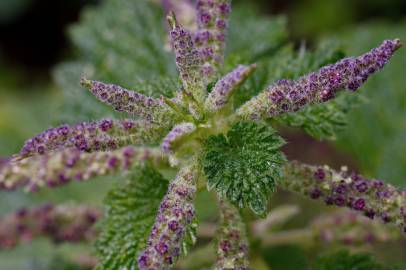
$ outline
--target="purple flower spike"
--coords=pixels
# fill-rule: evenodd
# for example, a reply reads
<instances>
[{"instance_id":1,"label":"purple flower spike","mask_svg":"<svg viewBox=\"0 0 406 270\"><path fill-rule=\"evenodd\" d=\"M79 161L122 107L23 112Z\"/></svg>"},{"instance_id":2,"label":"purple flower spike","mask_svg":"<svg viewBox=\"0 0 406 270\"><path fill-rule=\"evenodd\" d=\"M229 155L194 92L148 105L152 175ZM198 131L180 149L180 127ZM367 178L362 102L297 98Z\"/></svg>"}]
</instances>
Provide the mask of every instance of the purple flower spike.
<instances>
[{"instance_id":1,"label":"purple flower spike","mask_svg":"<svg viewBox=\"0 0 406 270\"><path fill-rule=\"evenodd\" d=\"M56 150L60 150L66 148L75 148L81 151L93 152L103 150L113 150L117 148L131 144L138 144L145 143L154 138L159 137L159 134L156 134L159 129L150 123L145 121L119 120L104 119L97 122L91 122L78 124L73 126L63 125L59 127L49 129L42 133L26 141L22 149L15 159L20 159L37 155L43 155ZM147 133L150 137L148 139Z\"/></svg>"},{"instance_id":2,"label":"purple flower spike","mask_svg":"<svg viewBox=\"0 0 406 270\"><path fill-rule=\"evenodd\" d=\"M246 65L239 65L238 67L226 75L221 79L217 82L212 91L209 95L205 102L205 106L206 110L213 112L217 111L225 106L234 92L247 78L254 70L256 67L256 65L244 66Z\"/></svg>"},{"instance_id":3,"label":"purple flower spike","mask_svg":"<svg viewBox=\"0 0 406 270\"><path fill-rule=\"evenodd\" d=\"M194 219L194 208L193 204L196 191L196 185L197 169L195 165L189 165L180 170L178 174L171 184L159 208L155 224L148 240L146 249L139 254L138 261L138 265L141 270L158 269L171 269L179 256L182 249L182 242L189 227L192 223ZM179 189L187 191L184 193L178 193Z\"/></svg>"},{"instance_id":4,"label":"purple flower spike","mask_svg":"<svg viewBox=\"0 0 406 270\"><path fill-rule=\"evenodd\" d=\"M51 239L54 243L71 242L87 242L95 239L97 232L93 226L97 220L102 215L99 209L86 206L76 205L61 205L57 206L45 205L31 209L22 209L0 218L0 250L9 249L13 248L21 242L29 241L41 237L45 237Z\"/></svg>"},{"instance_id":5,"label":"purple flower spike","mask_svg":"<svg viewBox=\"0 0 406 270\"><path fill-rule=\"evenodd\" d=\"M360 213L346 210L341 210L331 213L321 215L314 220L310 226L310 229L316 241L320 239L328 243L340 243L345 245L358 246L362 246L374 243L385 242L399 238L399 234L392 228L385 227L385 225L376 221L369 219Z\"/></svg>"},{"instance_id":6,"label":"purple flower spike","mask_svg":"<svg viewBox=\"0 0 406 270\"><path fill-rule=\"evenodd\" d=\"M348 207L362 214L371 219L378 218L383 222L395 225L402 229L406 224L405 214L406 204L406 197L402 195L402 192L394 187L381 181L373 180L367 180L360 176L354 177L354 174L350 174L344 169L338 172L329 168L327 165L323 167L324 174L323 181L319 181L319 177L315 177L320 173L320 167L306 165L298 162L292 162L285 166L285 179L281 184L284 189L300 193L313 199L317 199L323 201L328 205L334 205L340 207Z\"/></svg>"},{"instance_id":7,"label":"purple flower spike","mask_svg":"<svg viewBox=\"0 0 406 270\"><path fill-rule=\"evenodd\" d=\"M122 88L122 87L112 84L107 84L96 81L92 81L82 78L81 83L84 87L88 88L94 96L102 102L113 107L116 111L125 112L132 115L136 115L146 120L154 122L164 122L163 120L171 119L171 111L168 106L159 99L152 98L136 92Z\"/></svg>"},{"instance_id":8,"label":"purple flower spike","mask_svg":"<svg viewBox=\"0 0 406 270\"><path fill-rule=\"evenodd\" d=\"M298 110L307 104L319 103L327 101L335 97L336 92L342 90L356 91L367 79L371 75L382 68L387 63L394 53L401 45L399 39L385 40L379 47L373 49L369 52L356 58L352 57L343 59L337 63L323 67L319 71L304 76L295 81L282 80L273 85L269 86L266 90L243 105L237 112L240 117L249 119L258 120L269 117L273 117L286 112L293 112Z\"/></svg>"},{"instance_id":9,"label":"purple flower spike","mask_svg":"<svg viewBox=\"0 0 406 270\"><path fill-rule=\"evenodd\" d=\"M69 183L72 180L77 180L84 181L96 176L118 173L129 169L135 165L142 165L148 160L156 166L168 166L167 161L159 150L146 148L139 148L128 146L117 150L106 152L98 152L88 153L72 148L67 149L38 156L31 157L18 161L12 160L0 168L0 189L12 190L19 187L23 187L29 191L35 191L44 186L51 187L55 187Z\"/></svg>"},{"instance_id":10,"label":"purple flower spike","mask_svg":"<svg viewBox=\"0 0 406 270\"><path fill-rule=\"evenodd\" d=\"M162 141L161 148L163 152L169 154L173 154L174 150L176 150L177 144L183 139L189 136L196 130L196 126L194 124L190 123L183 123L175 126Z\"/></svg>"},{"instance_id":11,"label":"purple flower spike","mask_svg":"<svg viewBox=\"0 0 406 270\"><path fill-rule=\"evenodd\" d=\"M174 14L170 13L167 18L171 29L170 33L171 43L175 53L176 58L176 62L185 90L193 95L193 98L199 102L202 102L206 96L206 92L202 75L202 67L203 63L198 51L195 46L191 34L178 23Z\"/></svg>"},{"instance_id":12,"label":"purple flower spike","mask_svg":"<svg viewBox=\"0 0 406 270\"><path fill-rule=\"evenodd\" d=\"M248 240L246 236L246 230L244 222L243 222L238 209L234 206L223 200L220 200L221 220L217 238L218 243L217 252L217 260L215 269L219 270L226 269L238 269L243 270L248 269Z\"/></svg>"},{"instance_id":13,"label":"purple flower spike","mask_svg":"<svg viewBox=\"0 0 406 270\"><path fill-rule=\"evenodd\" d=\"M222 67L224 59L225 39L228 23L229 15L231 11L231 0L197 0L197 18L199 29L196 33L194 38L196 45L199 49L200 53L205 61L204 66L204 76L211 80L220 67Z\"/></svg>"}]
</instances>

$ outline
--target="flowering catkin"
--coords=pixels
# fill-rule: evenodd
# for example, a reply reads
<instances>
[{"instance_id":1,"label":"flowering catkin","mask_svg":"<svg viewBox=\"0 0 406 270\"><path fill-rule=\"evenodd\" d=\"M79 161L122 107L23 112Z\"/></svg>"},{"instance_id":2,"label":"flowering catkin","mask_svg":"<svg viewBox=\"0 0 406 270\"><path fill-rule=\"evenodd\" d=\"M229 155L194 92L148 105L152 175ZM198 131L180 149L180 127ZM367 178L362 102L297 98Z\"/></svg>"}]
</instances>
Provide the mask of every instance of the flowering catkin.
<instances>
[{"instance_id":1,"label":"flowering catkin","mask_svg":"<svg viewBox=\"0 0 406 270\"><path fill-rule=\"evenodd\" d=\"M204 84L202 76L202 60L193 42L191 34L178 23L174 14L170 13L167 18L171 28L170 35L171 43L175 53L176 62L183 84L184 89L188 92L192 94L193 98L199 102L202 102L206 96L206 89L204 88Z\"/></svg>"},{"instance_id":2,"label":"flowering catkin","mask_svg":"<svg viewBox=\"0 0 406 270\"><path fill-rule=\"evenodd\" d=\"M0 167L0 189L4 189L9 190L22 187L29 191L36 191L42 186L55 187L66 184L73 180L79 181L83 181L93 177L115 173L119 173L136 165L142 165L146 160L150 161L157 166L166 166L166 160L162 155L160 151L155 149L128 146L117 150L106 152L98 152L88 153L72 148L65 149L60 151L19 160L11 160Z\"/></svg>"},{"instance_id":3,"label":"flowering catkin","mask_svg":"<svg viewBox=\"0 0 406 270\"><path fill-rule=\"evenodd\" d=\"M223 200L220 200L220 209L221 219L217 235L217 253L216 270L236 270L234 269L243 270L248 269L248 240L246 236L246 229L239 212L238 208Z\"/></svg>"},{"instance_id":4,"label":"flowering catkin","mask_svg":"<svg viewBox=\"0 0 406 270\"><path fill-rule=\"evenodd\" d=\"M214 87L211 93L210 93L205 101L205 109L210 112L214 112L219 110L225 106L234 92L247 78L253 71L257 65L252 65L248 66L244 65L239 65L239 66L226 75L217 82Z\"/></svg>"},{"instance_id":5,"label":"flowering catkin","mask_svg":"<svg viewBox=\"0 0 406 270\"><path fill-rule=\"evenodd\" d=\"M197 18L199 29L195 34L194 39L195 43L199 50L200 54L204 61L203 74L210 80L222 66L224 61L224 55L226 35L226 31L228 27L228 21L231 10L231 0L198 0L196 4L197 6Z\"/></svg>"},{"instance_id":6,"label":"flowering catkin","mask_svg":"<svg viewBox=\"0 0 406 270\"><path fill-rule=\"evenodd\" d=\"M50 238L54 243L69 242L79 242L93 240L96 236L97 232L93 226L101 215L101 211L97 208L78 205L61 205L55 206L47 204L42 206L31 209L22 208L15 212L0 218L0 250L13 248L23 241L29 241L35 238L40 237Z\"/></svg>"},{"instance_id":7,"label":"flowering catkin","mask_svg":"<svg viewBox=\"0 0 406 270\"><path fill-rule=\"evenodd\" d=\"M393 40L385 40L380 46L357 58L352 57L343 59L337 63L326 66L322 68L318 71L304 76L295 81L287 80L280 80L275 84L270 86L264 91L244 104L237 112L240 118L258 120L269 117L273 117L286 112L293 112L298 110L308 104L325 102L335 97L336 91L345 90L355 91L367 80L369 76L382 68L401 45L399 38Z\"/></svg>"},{"instance_id":8,"label":"flowering catkin","mask_svg":"<svg viewBox=\"0 0 406 270\"><path fill-rule=\"evenodd\" d=\"M113 84L106 84L101 82L88 80L83 77L81 81L82 86L88 88L95 97L102 102L111 106L118 112L125 112L131 115L135 115L152 122L165 122L161 120L169 120L173 119L172 111L170 109L162 100L149 97L134 91L128 90Z\"/></svg>"},{"instance_id":9,"label":"flowering catkin","mask_svg":"<svg viewBox=\"0 0 406 270\"><path fill-rule=\"evenodd\" d=\"M182 251L182 242L188 229L195 217L194 200L196 191L197 173L196 165L192 164L184 167L180 170L176 177L170 185L167 193L161 202L155 222L148 240L146 249L139 254L138 261L138 265L141 270L158 269L170 269L175 263Z\"/></svg>"},{"instance_id":10,"label":"flowering catkin","mask_svg":"<svg viewBox=\"0 0 406 270\"><path fill-rule=\"evenodd\" d=\"M86 122L72 126L64 125L55 128L51 128L36 136L26 141L17 158L23 158L37 154L42 155L55 150L59 150L65 148L75 148L81 151L88 151L86 152L113 150L131 144L135 145L157 140L160 134L159 128L146 121L120 120L104 119L96 122Z\"/></svg>"},{"instance_id":11,"label":"flowering catkin","mask_svg":"<svg viewBox=\"0 0 406 270\"><path fill-rule=\"evenodd\" d=\"M389 223L395 225L400 228L402 232L406 233L406 190L402 191L398 190L390 184L386 184L380 180L368 180L356 173L350 173L344 168L340 171L335 171L326 166L320 167L301 164L297 162L291 162L285 166L284 181L281 181L281 187L287 190L297 192L316 200L322 200L328 205L333 205L341 207L347 207L360 212L371 219L378 219L385 223Z\"/></svg>"}]
</instances>

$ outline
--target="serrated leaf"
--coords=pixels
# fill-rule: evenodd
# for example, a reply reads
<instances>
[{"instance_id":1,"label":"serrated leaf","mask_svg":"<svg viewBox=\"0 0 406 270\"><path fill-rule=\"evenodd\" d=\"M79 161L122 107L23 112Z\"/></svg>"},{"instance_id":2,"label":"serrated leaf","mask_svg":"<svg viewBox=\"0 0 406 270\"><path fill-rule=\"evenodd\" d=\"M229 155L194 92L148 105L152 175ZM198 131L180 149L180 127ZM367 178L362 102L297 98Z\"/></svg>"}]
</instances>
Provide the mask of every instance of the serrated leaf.
<instances>
[{"instance_id":1,"label":"serrated leaf","mask_svg":"<svg viewBox=\"0 0 406 270\"><path fill-rule=\"evenodd\" d=\"M317 259L315 264L312 269L317 270L379 270L390 269L385 267L380 264L369 254L362 253L350 255L348 251L343 250L335 253L322 256Z\"/></svg>"},{"instance_id":2,"label":"serrated leaf","mask_svg":"<svg viewBox=\"0 0 406 270\"><path fill-rule=\"evenodd\" d=\"M121 183L111 190L105 199L106 209L105 217L101 224L101 232L96 243L96 248L100 262L98 269L105 270L138 269L137 262L137 258L138 252L144 248L154 222L159 204L167 189L169 183L158 172L148 166L136 172L132 172L125 184Z\"/></svg>"},{"instance_id":3,"label":"serrated leaf","mask_svg":"<svg viewBox=\"0 0 406 270\"><path fill-rule=\"evenodd\" d=\"M222 135L212 136L208 138L204 145L204 151L203 166L207 181L208 189L215 189L222 197L226 197L231 202L240 208L249 206L254 213L261 216L266 213L269 194L275 189L275 185L281 174L281 167L286 158L280 150L280 148L284 143L283 139L277 135L273 129L269 126L264 125L251 122L240 122L233 126L226 136Z\"/></svg>"}]
</instances>

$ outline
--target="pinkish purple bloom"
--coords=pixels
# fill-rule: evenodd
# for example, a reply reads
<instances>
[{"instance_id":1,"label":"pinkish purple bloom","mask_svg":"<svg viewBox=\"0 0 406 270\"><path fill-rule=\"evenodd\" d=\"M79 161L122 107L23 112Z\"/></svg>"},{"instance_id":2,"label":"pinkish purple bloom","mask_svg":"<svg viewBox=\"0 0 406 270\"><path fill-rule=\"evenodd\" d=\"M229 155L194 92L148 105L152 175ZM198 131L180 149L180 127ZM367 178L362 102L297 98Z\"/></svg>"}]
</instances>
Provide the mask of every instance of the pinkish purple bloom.
<instances>
[{"instance_id":1,"label":"pinkish purple bloom","mask_svg":"<svg viewBox=\"0 0 406 270\"><path fill-rule=\"evenodd\" d=\"M167 269L171 268L179 256L182 249L182 242L188 228L193 221L195 213L193 204L195 196L196 190L197 173L195 165L189 165L181 170L171 184L159 208L155 224L148 240L146 249L139 254L138 261L138 265L141 270L154 269ZM181 193L177 192L182 189Z\"/></svg>"},{"instance_id":2,"label":"pinkish purple bloom","mask_svg":"<svg viewBox=\"0 0 406 270\"><path fill-rule=\"evenodd\" d=\"M215 74L223 64L224 59L225 41L225 37L228 24L229 15L231 11L231 1L227 0L198 0L196 4L197 6L197 18L199 29L195 34L194 41L205 61L203 71L204 76L211 80ZM209 54L206 52L212 52Z\"/></svg>"},{"instance_id":3,"label":"pinkish purple bloom","mask_svg":"<svg viewBox=\"0 0 406 270\"><path fill-rule=\"evenodd\" d=\"M286 112L294 112L309 104L325 102L335 97L337 91L347 90L356 91L367 79L371 75L382 68L387 63L394 53L401 45L399 39L393 40L386 40L378 47L373 49L367 53L356 58L351 57L343 59L337 63L326 66L322 68L318 71L304 76L294 81L284 80L280 80L276 84L269 86L266 90L243 105L237 112L241 117L256 120L268 117L273 117Z\"/></svg>"},{"instance_id":4,"label":"pinkish purple bloom","mask_svg":"<svg viewBox=\"0 0 406 270\"><path fill-rule=\"evenodd\" d=\"M173 13L167 16L171 28L170 35L171 43L175 53L176 62L183 84L184 89L188 92L192 94L193 98L200 102L204 100L206 95L206 91L202 75L202 65L203 63L198 51L195 46L191 34L178 23L174 14Z\"/></svg>"},{"instance_id":5,"label":"pinkish purple bloom","mask_svg":"<svg viewBox=\"0 0 406 270\"><path fill-rule=\"evenodd\" d=\"M175 126L162 141L161 148L164 153L173 153L174 149L177 147L177 143L181 140L188 136L190 136L196 129L195 125L191 123L183 123Z\"/></svg>"},{"instance_id":6,"label":"pinkish purple bloom","mask_svg":"<svg viewBox=\"0 0 406 270\"><path fill-rule=\"evenodd\" d=\"M239 209L225 201L221 200L220 205L221 222L218 231L217 239L218 243L217 250L217 260L215 268L216 270L235 269L245 270L249 268L248 257L248 240L246 236L246 229L239 212Z\"/></svg>"},{"instance_id":7,"label":"pinkish purple bloom","mask_svg":"<svg viewBox=\"0 0 406 270\"><path fill-rule=\"evenodd\" d=\"M174 117L170 117L173 112L163 103L161 99L157 99L143 95L134 91L128 90L113 84L106 84L101 82L88 80L83 78L81 82L83 86L89 88L93 95L102 102L112 106L116 111L125 112L131 115L136 115L148 121L155 122L162 122L161 119L170 119Z\"/></svg>"},{"instance_id":8,"label":"pinkish purple bloom","mask_svg":"<svg viewBox=\"0 0 406 270\"><path fill-rule=\"evenodd\" d=\"M167 164L160 151L153 149L128 146L123 148L107 152L99 152L87 153L73 148L69 148L39 156L35 156L20 160L10 160L7 164L0 168L0 189L4 189L8 190L23 187L29 191L36 191L43 186L54 187L66 184L73 180L82 181L98 176L121 172L129 169L136 165L143 164L147 159L158 167Z\"/></svg>"},{"instance_id":9,"label":"pinkish purple bloom","mask_svg":"<svg viewBox=\"0 0 406 270\"><path fill-rule=\"evenodd\" d=\"M206 110L213 112L217 111L226 105L230 98L234 92L247 78L254 70L256 67L256 65L244 66L246 65L239 65L239 66L226 75L217 82L214 87L212 91L208 96L205 102L205 106Z\"/></svg>"},{"instance_id":10,"label":"pinkish purple bloom","mask_svg":"<svg viewBox=\"0 0 406 270\"><path fill-rule=\"evenodd\" d=\"M97 122L86 122L72 126L64 125L55 128L51 128L36 136L26 141L22 149L17 157L19 159L35 155L42 155L47 153L65 148L74 148L79 150L88 152L112 150L131 144L141 144L153 139L154 135L153 129L159 129L147 121L120 120L104 119ZM151 137L147 138L144 134L148 133Z\"/></svg>"},{"instance_id":11,"label":"pinkish purple bloom","mask_svg":"<svg viewBox=\"0 0 406 270\"><path fill-rule=\"evenodd\" d=\"M378 180L367 180L360 176L354 177L354 174L350 174L345 170L337 172L326 166L322 167L311 166L295 162L290 162L285 169L285 179L281 182L282 188L308 196L313 199L324 200L327 205L335 205L341 207L345 206L362 213L366 216L372 219L379 217L385 223L390 223L397 226L402 230L406 227L404 210L406 206L406 199L399 190L389 184L384 184L381 180L377 186ZM322 170L325 176L322 182L316 177Z\"/></svg>"},{"instance_id":12,"label":"pinkish purple bloom","mask_svg":"<svg viewBox=\"0 0 406 270\"><path fill-rule=\"evenodd\" d=\"M16 212L0 218L0 250L13 248L21 242L26 242L38 237L45 237L51 239L54 243L71 242L86 242L92 240L96 237L97 231L93 226L101 215L101 211L97 208L85 206L65 205L54 206L46 204L46 205L31 209L22 208Z\"/></svg>"}]
</instances>

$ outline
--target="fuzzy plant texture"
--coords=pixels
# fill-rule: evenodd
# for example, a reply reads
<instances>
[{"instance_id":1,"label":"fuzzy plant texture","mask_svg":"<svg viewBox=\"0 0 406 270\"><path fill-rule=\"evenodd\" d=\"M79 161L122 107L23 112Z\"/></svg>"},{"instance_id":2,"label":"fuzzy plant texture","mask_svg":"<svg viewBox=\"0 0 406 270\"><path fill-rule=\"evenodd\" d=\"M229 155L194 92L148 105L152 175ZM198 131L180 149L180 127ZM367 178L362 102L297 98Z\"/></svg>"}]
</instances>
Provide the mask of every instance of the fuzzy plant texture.
<instances>
[{"instance_id":1,"label":"fuzzy plant texture","mask_svg":"<svg viewBox=\"0 0 406 270\"><path fill-rule=\"evenodd\" d=\"M249 269L249 243L241 209L248 208L257 216L264 217L268 214L268 199L277 188L295 192L330 205L349 208L373 219L377 219L406 233L406 190L400 190L380 180L368 179L345 168L336 171L324 165L309 165L287 160L280 148L285 144L274 125L299 127L317 139L334 139L338 130L345 128L347 111L353 105L355 93L372 75L383 68L401 45L399 38L385 40L360 56L343 58L342 52L330 44L323 45L314 53L303 48L297 53L286 42L282 19L257 19L254 13L242 16L239 8L231 15L231 0L163 0L160 5L158 1L136 0L107 0L99 9L88 10L84 17L84 23L72 29L73 37L85 61L61 65L56 72L56 80L66 91L66 109L71 108L79 121L98 117L102 119L51 128L26 141L20 152L0 163L0 188L6 190L22 189L32 192L45 188L57 187L73 181L85 181L100 175L125 175L126 181L117 183L105 198L106 209L96 244L99 269L172 269L182 254L187 254L188 248L196 242L197 221L195 199L205 187L218 195L220 216L217 240L215 269ZM18 224L19 230L0 238L0 246L14 245L20 238L46 231L37 224L23 225L32 217L23 211L3 224ZM65 218L62 223L53 222L51 236L57 240L81 240L89 230L71 231L71 237L58 233L73 222ZM87 228L95 221L95 214L78 214L78 222ZM55 210L43 208L38 215L51 223ZM80 75L82 88L77 87Z\"/></svg>"}]
</instances>

